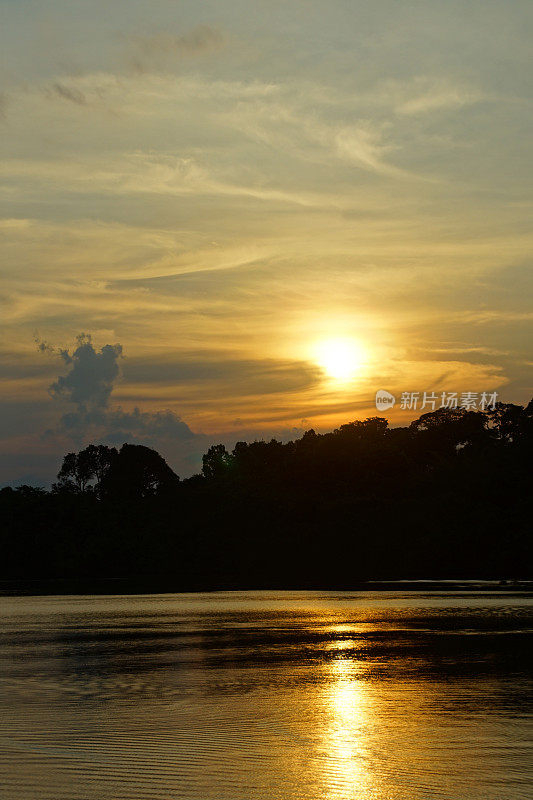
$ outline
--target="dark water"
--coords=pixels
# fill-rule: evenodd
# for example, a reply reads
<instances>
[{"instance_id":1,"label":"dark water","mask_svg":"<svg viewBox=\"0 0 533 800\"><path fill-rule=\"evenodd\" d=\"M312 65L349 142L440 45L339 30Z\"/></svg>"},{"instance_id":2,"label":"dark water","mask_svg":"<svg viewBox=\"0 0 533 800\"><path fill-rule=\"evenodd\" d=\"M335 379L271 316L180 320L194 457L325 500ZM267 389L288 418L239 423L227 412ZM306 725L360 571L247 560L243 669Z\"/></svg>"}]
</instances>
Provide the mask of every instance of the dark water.
<instances>
[{"instance_id":1,"label":"dark water","mask_svg":"<svg viewBox=\"0 0 533 800\"><path fill-rule=\"evenodd\" d=\"M1 672L0 798L91 800L285 800L417 800L424 797L451 800L521 800L533 798L531 641L533 600L527 593L437 591L344 593L254 592L188 595L15 598L1 598L0 668Z\"/></svg>"}]
</instances>

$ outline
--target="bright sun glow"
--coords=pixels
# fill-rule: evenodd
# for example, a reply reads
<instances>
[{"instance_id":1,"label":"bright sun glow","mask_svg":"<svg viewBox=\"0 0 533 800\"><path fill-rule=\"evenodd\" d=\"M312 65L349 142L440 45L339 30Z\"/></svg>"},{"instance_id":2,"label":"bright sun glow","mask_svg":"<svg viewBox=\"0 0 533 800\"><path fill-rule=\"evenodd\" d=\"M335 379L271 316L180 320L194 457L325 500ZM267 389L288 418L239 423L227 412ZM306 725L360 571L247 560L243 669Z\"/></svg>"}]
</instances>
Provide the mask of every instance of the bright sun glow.
<instances>
[{"instance_id":1,"label":"bright sun glow","mask_svg":"<svg viewBox=\"0 0 533 800\"><path fill-rule=\"evenodd\" d=\"M330 378L340 381L347 381L353 378L359 371L361 367L363 359L363 354L360 345L354 340L347 338L326 340L319 343L316 348L316 360Z\"/></svg>"}]
</instances>

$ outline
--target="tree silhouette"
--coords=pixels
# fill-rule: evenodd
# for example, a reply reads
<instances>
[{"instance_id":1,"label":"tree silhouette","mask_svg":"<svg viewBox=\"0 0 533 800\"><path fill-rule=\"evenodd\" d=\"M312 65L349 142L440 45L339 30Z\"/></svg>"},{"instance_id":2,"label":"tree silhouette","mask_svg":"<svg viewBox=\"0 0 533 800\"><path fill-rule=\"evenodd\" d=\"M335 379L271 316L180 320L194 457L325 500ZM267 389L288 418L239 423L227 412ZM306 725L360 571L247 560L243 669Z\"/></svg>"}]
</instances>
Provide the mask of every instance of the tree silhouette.
<instances>
[{"instance_id":1,"label":"tree silhouette","mask_svg":"<svg viewBox=\"0 0 533 800\"><path fill-rule=\"evenodd\" d=\"M84 456L83 451L77 454L75 453L69 453L65 455L62 466L58 474L58 480L54 488L61 490L84 492L94 475L89 462Z\"/></svg>"},{"instance_id":2,"label":"tree silhouette","mask_svg":"<svg viewBox=\"0 0 533 800\"><path fill-rule=\"evenodd\" d=\"M54 487L56 491L68 491L83 492L90 488L99 491L102 482L109 471L113 462L117 457L117 450L103 445L90 445L78 453L69 453L64 458L62 466L58 474L58 480ZM90 484L95 480L95 485Z\"/></svg>"},{"instance_id":3,"label":"tree silhouette","mask_svg":"<svg viewBox=\"0 0 533 800\"><path fill-rule=\"evenodd\" d=\"M508 442L518 441L523 436L530 432L533 421L533 408L529 408L533 405L533 399L526 409L521 406L514 404L497 403L494 409L488 412L488 420L495 433L499 438Z\"/></svg>"},{"instance_id":4,"label":"tree silhouette","mask_svg":"<svg viewBox=\"0 0 533 800\"><path fill-rule=\"evenodd\" d=\"M376 417L349 422L328 433L308 432L291 442L270 441L238 442L230 454L223 444L212 445L203 457L202 474L181 481L155 449L126 443L119 450L98 444L65 456L52 492L26 486L0 490L0 579L72 577L75 581L112 577L151 581L149 590L215 588L329 587L350 588L360 581L379 578L531 577L533 500L530 483L533 452L533 402L526 407L503 403L484 413L462 409L442 409L422 415L407 427L389 428L386 418Z\"/></svg>"},{"instance_id":5,"label":"tree silhouette","mask_svg":"<svg viewBox=\"0 0 533 800\"><path fill-rule=\"evenodd\" d=\"M102 480L100 489L104 497L128 499L129 498L143 498L168 493L177 487L180 480L156 450L140 445L124 444L116 456L112 461Z\"/></svg>"},{"instance_id":6,"label":"tree silhouette","mask_svg":"<svg viewBox=\"0 0 533 800\"><path fill-rule=\"evenodd\" d=\"M228 470L233 465L233 458L227 451L225 445L219 444L210 447L202 459L202 474L209 479L216 479L226 475Z\"/></svg>"}]
</instances>

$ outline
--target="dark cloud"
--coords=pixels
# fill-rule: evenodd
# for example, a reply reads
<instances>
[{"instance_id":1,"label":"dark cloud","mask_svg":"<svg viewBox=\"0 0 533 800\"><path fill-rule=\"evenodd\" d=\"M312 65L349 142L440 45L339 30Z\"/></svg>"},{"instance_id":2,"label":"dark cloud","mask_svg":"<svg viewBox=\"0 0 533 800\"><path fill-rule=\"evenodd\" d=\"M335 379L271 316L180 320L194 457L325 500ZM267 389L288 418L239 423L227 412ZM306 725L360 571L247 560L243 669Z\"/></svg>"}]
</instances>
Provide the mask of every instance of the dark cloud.
<instances>
[{"instance_id":1,"label":"dark cloud","mask_svg":"<svg viewBox=\"0 0 533 800\"><path fill-rule=\"evenodd\" d=\"M49 387L49 393L56 400L71 404L74 408L61 416L58 427L46 431L46 437L65 436L80 445L89 440L118 444L125 442L141 443L156 447L173 442L189 442L198 438L174 411L167 410L148 412L135 408L131 412L110 405L111 394L120 374L120 362L123 347L119 344L106 344L98 351L93 345L90 335L81 334L73 351L55 348L43 341L37 341L40 352L50 352L61 358L68 367L68 373L57 378Z\"/></svg>"},{"instance_id":2,"label":"dark cloud","mask_svg":"<svg viewBox=\"0 0 533 800\"><path fill-rule=\"evenodd\" d=\"M126 430L137 436L150 436L156 438L163 438L170 437L182 439L189 439L195 436L186 423L182 421L178 415L169 410L165 410L152 413L140 411L137 407L131 412L127 412L117 409L109 413L107 419L113 435L118 431Z\"/></svg>"},{"instance_id":3,"label":"dark cloud","mask_svg":"<svg viewBox=\"0 0 533 800\"><path fill-rule=\"evenodd\" d=\"M51 90L57 95L62 98L78 105L87 105L87 100L85 94L79 90L73 87L69 87L61 83L57 82L51 86Z\"/></svg>"},{"instance_id":4,"label":"dark cloud","mask_svg":"<svg viewBox=\"0 0 533 800\"><path fill-rule=\"evenodd\" d=\"M119 366L118 361L122 355L122 348L120 344L106 345L98 352L93 347L90 335L82 334L77 338L77 347L71 355L67 350L60 350L59 354L71 368L67 375L59 377L49 388L51 396L55 398L61 398L77 405L78 409L85 413L107 408L114 383L119 375Z\"/></svg>"},{"instance_id":5,"label":"dark cloud","mask_svg":"<svg viewBox=\"0 0 533 800\"><path fill-rule=\"evenodd\" d=\"M178 35L165 32L148 35L128 36L126 40L128 49L124 66L127 72L141 73L171 68L174 62L206 55L223 47L226 41L225 35L220 31L207 25L199 25L183 35ZM77 74L72 74L66 81L58 80L45 85L43 90L48 96L56 97L79 106L93 106L95 100L104 100L105 92L95 87L89 94L74 85L69 85L70 78L76 78ZM0 92L0 119L4 114L6 96Z\"/></svg>"},{"instance_id":6,"label":"dark cloud","mask_svg":"<svg viewBox=\"0 0 533 800\"><path fill-rule=\"evenodd\" d=\"M130 41L133 48L133 52L130 58L130 66L141 72L147 71L154 68L158 69L169 65L172 60L197 57L208 54L217 50L224 46L226 39L222 32L207 25L199 25L187 33L180 35L165 33L131 37Z\"/></svg>"},{"instance_id":7,"label":"dark cloud","mask_svg":"<svg viewBox=\"0 0 533 800\"><path fill-rule=\"evenodd\" d=\"M206 25L199 25L186 34L180 36L167 33L161 33L148 36L141 36L135 37L135 41L140 51L146 55L157 55L163 53L174 53L187 56L195 56L221 47L224 42L224 37L221 32Z\"/></svg>"},{"instance_id":8,"label":"dark cloud","mask_svg":"<svg viewBox=\"0 0 533 800\"><path fill-rule=\"evenodd\" d=\"M120 407L110 409L87 411L82 409L66 413L61 418L59 428L53 431L48 431L48 435L60 433L80 443L91 437L108 444L120 445L126 442L156 447L178 442L190 441L198 437L176 413L169 410L154 412L145 412L136 407L131 411L125 411Z\"/></svg>"}]
</instances>

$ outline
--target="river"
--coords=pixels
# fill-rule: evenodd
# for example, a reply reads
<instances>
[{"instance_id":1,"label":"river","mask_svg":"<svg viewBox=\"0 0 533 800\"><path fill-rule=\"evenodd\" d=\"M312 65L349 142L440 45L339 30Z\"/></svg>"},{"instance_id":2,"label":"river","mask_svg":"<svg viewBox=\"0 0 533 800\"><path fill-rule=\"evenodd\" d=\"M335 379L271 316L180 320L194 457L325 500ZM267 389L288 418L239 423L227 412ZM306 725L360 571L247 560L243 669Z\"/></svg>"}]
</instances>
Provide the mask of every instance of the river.
<instances>
[{"instance_id":1,"label":"river","mask_svg":"<svg viewBox=\"0 0 533 800\"><path fill-rule=\"evenodd\" d=\"M528 800L533 797L532 646L533 596L526 591L444 588L433 592L423 588L416 591L320 592L229 592L175 595L0 597L0 779L2 800L374 800Z\"/></svg>"}]
</instances>

